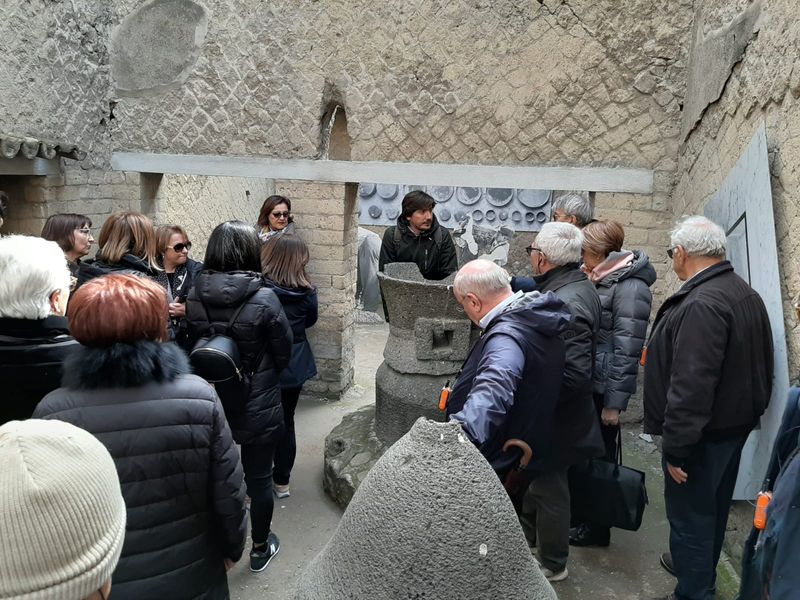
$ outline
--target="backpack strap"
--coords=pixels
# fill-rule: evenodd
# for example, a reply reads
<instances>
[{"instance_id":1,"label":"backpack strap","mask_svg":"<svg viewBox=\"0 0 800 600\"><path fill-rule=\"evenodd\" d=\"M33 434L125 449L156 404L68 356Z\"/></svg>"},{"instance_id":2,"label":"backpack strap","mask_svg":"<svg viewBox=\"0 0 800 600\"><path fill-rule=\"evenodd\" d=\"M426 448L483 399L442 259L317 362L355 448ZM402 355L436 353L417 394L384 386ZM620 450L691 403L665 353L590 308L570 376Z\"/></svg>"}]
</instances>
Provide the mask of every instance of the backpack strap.
<instances>
[{"instance_id":1,"label":"backpack strap","mask_svg":"<svg viewBox=\"0 0 800 600\"><path fill-rule=\"evenodd\" d=\"M402 237L402 234L398 226L394 226L394 234L393 238L395 243L396 244L400 242Z\"/></svg>"},{"instance_id":2,"label":"backpack strap","mask_svg":"<svg viewBox=\"0 0 800 600\"><path fill-rule=\"evenodd\" d=\"M258 288L245 296L242 302L233 314L228 323L225 330L225 335L230 336L230 331L232 328L241 312L244 308L249 300L258 290Z\"/></svg>"}]
</instances>

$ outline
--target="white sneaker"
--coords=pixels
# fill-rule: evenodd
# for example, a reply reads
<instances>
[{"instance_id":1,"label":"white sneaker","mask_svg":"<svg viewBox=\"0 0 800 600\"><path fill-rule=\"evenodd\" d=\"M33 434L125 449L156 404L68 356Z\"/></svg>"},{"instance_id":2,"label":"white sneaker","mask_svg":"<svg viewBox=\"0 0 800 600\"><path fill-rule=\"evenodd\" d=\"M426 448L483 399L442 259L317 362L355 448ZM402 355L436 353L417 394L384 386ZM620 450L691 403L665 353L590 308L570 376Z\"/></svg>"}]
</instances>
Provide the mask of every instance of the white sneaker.
<instances>
[{"instance_id":1,"label":"white sneaker","mask_svg":"<svg viewBox=\"0 0 800 600\"><path fill-rule=\"evenodd\" d=\"M568 571L566 567L562 570L554 573L554 572L547 568L541 568L541 570L546 579L551 582L557 582L565 580L568 576Z\"/></svg>"},{"instance_id":2,"label":"white sneaker","mask_svg":"<svg viewBox=\"0 0 800 600\"><path fill-rule=\"evenodd\" d=\"M273 491L277 499L282 499L290 496L290 488L288 484L285 485L273 484Z\"/></svg>"}]
</instances>

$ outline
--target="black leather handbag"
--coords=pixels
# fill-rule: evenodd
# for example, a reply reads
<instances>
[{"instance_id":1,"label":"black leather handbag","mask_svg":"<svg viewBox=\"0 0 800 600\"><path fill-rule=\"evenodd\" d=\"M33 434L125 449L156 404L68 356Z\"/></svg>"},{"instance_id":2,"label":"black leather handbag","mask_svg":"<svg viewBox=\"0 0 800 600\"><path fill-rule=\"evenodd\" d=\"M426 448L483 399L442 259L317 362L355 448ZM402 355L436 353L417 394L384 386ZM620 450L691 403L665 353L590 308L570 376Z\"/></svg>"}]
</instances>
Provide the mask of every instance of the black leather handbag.
<instances>
[{"instance_id":1,"label":"black leather handbag","mask_svg":"<svg viewBox=\"0 0 800 600\"><path fill-rule=\"evenodd\" d=\"M613 527L633 531L639 530L648 499L645 482L645 472L622 465L622 438L620 429L617 440L617 462L610 462L600 459L593 459L584 464L572 466L569 471L569 484L571 500L571 519L573 523L583 522L598 526Z\"/></svg>"}]
</instances>

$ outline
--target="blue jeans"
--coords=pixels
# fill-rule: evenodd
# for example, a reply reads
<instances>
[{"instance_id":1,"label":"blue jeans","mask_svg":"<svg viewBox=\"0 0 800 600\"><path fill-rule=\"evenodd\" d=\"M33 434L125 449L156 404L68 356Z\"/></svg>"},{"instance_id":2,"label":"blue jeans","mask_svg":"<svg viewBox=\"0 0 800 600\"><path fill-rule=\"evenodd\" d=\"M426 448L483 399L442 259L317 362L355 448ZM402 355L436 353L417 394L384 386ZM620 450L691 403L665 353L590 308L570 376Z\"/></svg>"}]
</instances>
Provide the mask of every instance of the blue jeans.
<instances>
[{"instance_id":1,"label":"blue jeans","mask_svg":"<svg viewBox=\"0 0 800 600\"><path fill-rule=\"evenodd\" d=\"M670 550L678 583L675 590L677 600L713 600L716 584L716 569L722 547L742 450L747 437L740 436L734 439L721 441L700 441L683 467L689 477L685 483L677 484L667 472L666 461L662 458L665 482L664 493L667 517L670 525Z\"/></svg>"},{"instance_id":2,"label":"blue jeans","mask_svg":"<svg viewBox=\"0 0 800 600\"><path fill-rule=\"evenodd\" d=\"M261 545L266 543L269 534L274 508L274 502L272 490L273 457L275 449L274 445L241 445L241 458L248 495L251 499L250 515L251 525L251 537L254 545Z\"/></svg>"}]
</instances>

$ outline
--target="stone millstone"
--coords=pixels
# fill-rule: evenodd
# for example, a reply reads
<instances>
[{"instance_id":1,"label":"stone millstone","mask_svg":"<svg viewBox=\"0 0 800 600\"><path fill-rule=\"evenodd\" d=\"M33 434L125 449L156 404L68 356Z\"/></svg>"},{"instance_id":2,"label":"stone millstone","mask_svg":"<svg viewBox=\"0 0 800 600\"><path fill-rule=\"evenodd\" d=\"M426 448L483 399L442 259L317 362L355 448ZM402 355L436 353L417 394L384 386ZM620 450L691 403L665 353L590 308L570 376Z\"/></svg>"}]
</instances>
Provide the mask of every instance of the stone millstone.
<instances>
[{"instance_id":1,"label":"stone millstone","mask_svg":"<svg viewBox=\"0 0 800 600\"><path fill-rule=\"evenodd\" d=\"M420 418L409 432L388 449L359 486L330 541L305 569L293 597L297 600L315 600L421 598L441 600L501 598L520 600L555 600L557 596L536 565L526 543L513 508L495 473L455 423L438 423Z\"/></svg>"}]
</instances>

